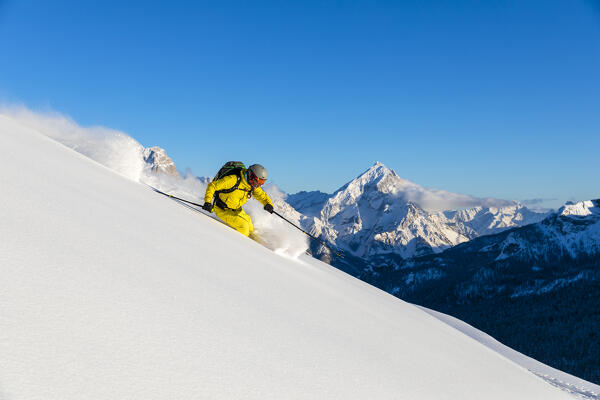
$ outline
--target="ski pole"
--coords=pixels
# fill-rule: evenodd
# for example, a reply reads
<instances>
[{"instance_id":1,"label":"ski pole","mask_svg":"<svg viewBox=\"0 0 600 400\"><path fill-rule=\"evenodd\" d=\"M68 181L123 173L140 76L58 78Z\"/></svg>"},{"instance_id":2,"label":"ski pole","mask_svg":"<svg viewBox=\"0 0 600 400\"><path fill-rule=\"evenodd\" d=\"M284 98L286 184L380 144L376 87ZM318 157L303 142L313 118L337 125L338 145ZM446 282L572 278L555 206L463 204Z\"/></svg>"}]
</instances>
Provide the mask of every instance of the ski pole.
<instances>
[{"instance_id":1,"label":"ski pole","mask_svg":"<svg viewBox=\"0 0 600 400\"><path fill-rule=\"evenodd\" d=\"M320 243L336 254L339 257L343 258L341 251L335 250L332 248L325 242L317 238L304 230L287 219L277 212L273 210L273 213L280 217L282 219L290 224L314 240Z\"/></svg>"},{"instance_id":2,"label":"ski pole","mask_svg":"<svg viewBox=\"0 0 600 400\"><path fill-rule=\"evenodd\" d=\"M340 251L334 249L325 242L317 238L296 225L275 211L272 212L284 220L310 237L314 240L320 243L341 258L344 258ZM202 207L200 204L183 199L161 191L149 185L146 185L152 188L156 192L166 196L170 198L184 202L195 206Z\"/></svg>"},{"instance_id":3,"label":"ski pole","mask_svg":"<svg viewBox=\"0 0 600 400\"><path fill-rule=\"evenodd\" d=\"M192 202L178 197L172 195L161 191L149 185L147 185L151 188L156 192L166 196L170 198L178 200L195 206L202 207L202 205L197 203Z\"/></svg>"}]
</instances>

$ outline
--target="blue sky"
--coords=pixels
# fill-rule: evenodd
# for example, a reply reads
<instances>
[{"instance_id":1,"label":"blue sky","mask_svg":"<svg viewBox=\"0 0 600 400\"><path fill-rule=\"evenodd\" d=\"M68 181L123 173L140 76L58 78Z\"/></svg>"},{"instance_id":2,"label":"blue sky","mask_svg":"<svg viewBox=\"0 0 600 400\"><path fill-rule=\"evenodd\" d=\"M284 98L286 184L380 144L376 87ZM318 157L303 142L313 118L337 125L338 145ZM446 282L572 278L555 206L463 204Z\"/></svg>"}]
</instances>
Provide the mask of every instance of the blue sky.
<instances>
[{"instance_id":1,"label":"blue sky","mask_svg":"<svg viewBox=\"0 0 600 400\"><path fill-rule=\"evenodd\" d=\"M600 198L598 171L600 147L600 3L596 1L334 1L146 2L0 1L0 102L23 104L35 110L54 110L69 116L82 125L101 125L127 132L144 145L165 147L180 169L189 167L198 175L212 175L225 160L236 159L266 165L274 182L289 193L304 190L333 191L380 160L403 177L422 185L476 196L523 200L536 198L555 199L545 204L555 206L569 199Z\"/></svg>"}]
</instances>

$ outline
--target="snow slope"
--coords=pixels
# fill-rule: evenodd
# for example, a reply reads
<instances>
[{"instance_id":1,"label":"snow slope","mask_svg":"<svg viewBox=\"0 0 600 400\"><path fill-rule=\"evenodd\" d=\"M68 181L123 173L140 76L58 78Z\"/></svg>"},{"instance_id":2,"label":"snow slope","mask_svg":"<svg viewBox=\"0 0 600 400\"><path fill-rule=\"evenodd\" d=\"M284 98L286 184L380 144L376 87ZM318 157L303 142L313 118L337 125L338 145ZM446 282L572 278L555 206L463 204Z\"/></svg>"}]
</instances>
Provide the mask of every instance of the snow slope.
<instances>
[{"instance_id":1,"label":"snow slope","mask_svg":"<svg viewBox=\"0 0 600 400\"><path fill-rule=\"evenodd\" d=\"M309 257L296 259L279 256L210 218L205 217L163 197L35 131L0 114L0 150L4 164L0 177L0 275L0 399L361 399L563 399L572 397L511 361L423 311Z\"/></svg>"},{"instance_id":2,"label":"snow slope","mask_svg":"<svg viewBox=\"0 0 600 400\"><path fill-rule=\"evenodd\" d=\"M423 307L419 307L424 311L447 323L491 349L503 355L509 359L533 372L551 384L560 388L574 395L576 398L594 400L600 399L600 386L553 368L508 347L499 342L492 337L460 320L448 315Z\"/></svg>"}]
</instances>

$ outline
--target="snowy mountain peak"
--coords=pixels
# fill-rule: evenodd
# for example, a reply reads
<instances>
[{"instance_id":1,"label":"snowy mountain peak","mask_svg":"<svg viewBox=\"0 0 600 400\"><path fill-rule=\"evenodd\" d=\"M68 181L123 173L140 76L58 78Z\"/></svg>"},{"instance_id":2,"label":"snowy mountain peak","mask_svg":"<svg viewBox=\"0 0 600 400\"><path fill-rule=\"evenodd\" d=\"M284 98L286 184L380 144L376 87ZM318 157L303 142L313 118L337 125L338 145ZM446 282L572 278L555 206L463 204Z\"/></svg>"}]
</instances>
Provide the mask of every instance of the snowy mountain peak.
<instances>
[{"instance_id":1,"label":"snowy mountain peak","mask_svg":"<svg viewBox=\"0 0 600 400\"><path fill-rule=\"evenodd\" d=\"M561 216L577 216L600 215L600 199L583 201L573 203L568 203L564 206L559 209L558 214Z\"/></svg>"},{"instance_id":2,"label":"snowy mountain peak","mask_svg":"<svg viewBox=\"0 0 600 400\"><path fill-rule=\"evenodd\" d=\"M150 148L144 148L143 153L144 160L152 173L157 174L164 174L177 177L180 176L173 161L167 154L165 150L157 146Z\"/></svg>"},{"instance_id":3,"label":"snowy mountain peak","mask_svg":"<svg viewBox=\"0 0 600 400\"><path fill-rule=\"evenodd\" d=\"M388 168L381 162L377 161L375 164L357 178L363 181L371 181L391 175L397 177L398 175L392 170Z\"/></svg>"},{"instance_id":4,"label":"snowy mountain peak","mask_svg":"<svg viewBox=\"0 0 600 400\"><path fill-rule=\"evenodd\" d=\"M382 195L397 193L404 181L394 172L378 161L372 167L336 191L332 196L328 198L321 212L321 219L328 220L334 217L343 209L348 207L355 208L358 206L357 202L368 202L372 208L378 209L382 204Z\"/></svg>"},{"instance_id":5,"label":"snowy mountain peak","mask_svg":"<svg viewBox=\"0 0 600 400\"><path fill-rule=\"evenodd\" d=\"M353 180L349 182L337 191L333 197L344 197L353 200L368 190L372 190L384 193L396 193L409 182L401 178L392 170L388 168L381 162L376 162L373 166Z\"/></svg>"},{"instance_id":6,"label":"snowy mountain peak","mask_svg":"<svg viewBox=\"0 0 600 400\"><path fill-rule=\"evenodd\" d=\"M395 171L392 170L387 167L382 163L378 161L377 161L366 172L361 175L362 176L367 175L367 176L371 175L380 176L385 176L389 175L398 176Z\"/></svg>"},{"instance_id":7,"label":"snowy mountain peak","mask_svg":"<svg viewBox=\"0 0 600 400\"><path fill-rule=\"evenodd\" d=\"M404 258L436 252L485 234L495 233L502 230L537 222L545 218L548 214L534 212L517 203L476 198L435 189L428 189L403 178L380 162L376 162L363 173L330 195L319 192L302 192L288 196L287 200L298 211L308 217L303 220L304 228L327 241L361 258L365 258L393 253ZM454 206L460 211L435 211L445 204ZM465 209L459 206L474 205Z\"/></svg>"}]
</instances>

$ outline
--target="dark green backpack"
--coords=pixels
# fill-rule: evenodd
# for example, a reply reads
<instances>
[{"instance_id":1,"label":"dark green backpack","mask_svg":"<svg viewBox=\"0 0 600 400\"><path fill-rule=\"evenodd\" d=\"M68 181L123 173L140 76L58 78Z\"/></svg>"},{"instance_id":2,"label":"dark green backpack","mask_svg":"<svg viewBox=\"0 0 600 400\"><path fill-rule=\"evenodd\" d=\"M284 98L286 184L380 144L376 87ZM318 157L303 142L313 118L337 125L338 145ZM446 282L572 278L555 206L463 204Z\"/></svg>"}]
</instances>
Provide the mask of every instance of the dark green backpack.
<instances>
[{"instance_id":1,"label":"dark green backpack","mask_svg":"<svg viewBox=\"0 0 600 400\"><path fill-rule=\"evenodd\" d=\"M217 180L230 175L237 175L237 181L235 185L231 188L222 190L215 192L215 196L220 193L230 193L238 189L239 185L241 181L240 172L247 167L245 167L244 163L237 161L229 161L221 167L215 176L213 180Z\"/></svg>"},{"instance_id":2,"label":"dark green backpack","mask_svg":"<svg viewBox=\"0 0 600 400\"><path fill-rule=\"evenodd\" d=\"M237 161L229 161L221 167L215 176L213 180L217 180L229 175L239 174L241 170L246 168L243 162Z\"/></svg>"}]
</instances>

